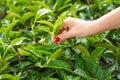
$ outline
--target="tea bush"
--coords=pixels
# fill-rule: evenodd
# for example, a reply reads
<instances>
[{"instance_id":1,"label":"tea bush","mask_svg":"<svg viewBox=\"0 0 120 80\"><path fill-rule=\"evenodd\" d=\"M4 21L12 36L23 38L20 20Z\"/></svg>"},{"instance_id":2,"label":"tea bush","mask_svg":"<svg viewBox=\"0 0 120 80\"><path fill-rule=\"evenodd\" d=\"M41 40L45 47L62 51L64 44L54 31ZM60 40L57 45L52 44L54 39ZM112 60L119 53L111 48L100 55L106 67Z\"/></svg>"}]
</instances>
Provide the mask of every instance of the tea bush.
<instances>
[{"instance_id":1,"label":"tea bush","mask_svg":"<svg viewBox=\"0 0 120 80\"><path fill-rule=\"evenodd\" d=\"M74 0L76 1L70 0L0 0L0 79L3 80L119 80L120 78L120 47L119 49L120 43L120 30L118 29L104 32L100 34L96 35L92 37L80 38L72 38L65 41L65 42L58 45L51 42L51 38L56 36L59 30L63 23L63 20L67 17L73 17L86 20L93 20L98 18L119 6L120 2L119 0Z\"/></svg>"}]
</instances>

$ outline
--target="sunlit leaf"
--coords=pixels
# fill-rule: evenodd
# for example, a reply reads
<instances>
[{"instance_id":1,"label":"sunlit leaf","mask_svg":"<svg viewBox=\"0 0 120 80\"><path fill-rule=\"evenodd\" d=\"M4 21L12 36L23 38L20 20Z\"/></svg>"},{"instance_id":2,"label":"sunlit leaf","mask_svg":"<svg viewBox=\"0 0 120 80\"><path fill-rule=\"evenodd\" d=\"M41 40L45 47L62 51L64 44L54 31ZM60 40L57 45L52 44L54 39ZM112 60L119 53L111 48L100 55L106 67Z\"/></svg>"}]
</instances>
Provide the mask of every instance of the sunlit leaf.
<instances>
[{"instance_id":1,"label":"sunlit leaf","mask_svg":"<svg viewBox=\"0 0 120 80\"><path fill-rule=\"evenodd\" d=\"M16 76L9 74L4 74L0 75L0 79L4 79L15 80L20 80L20 77L21 73L17 74Z\"/></svg>"},{"instance_id":2,"label":"sunlit leaf","mask_svg":"<svg viewBox=\"0 0 120 80\"><path fill-rule=\"evenodd\" d=\"M90 54L88 50L83 46L81 45L75 46L76 49L78 49L83 53L84 53L85 56L90 56Z\"/></svg>"},{"instance_id":3,"label":"sunlit leaf","mask_svg":"<svg viewBox=\"0 0 120 80\"><path fill-rule=\"evenodd\" d=\"M1 72L7 69L10 63L8 62L6 62L5 65L4 64L0 70L0 72Z\"/></svg>"},{"instance_id":4,"label":"sunlit leaf","mask_svg":"<svg viewBox=\"0 0 120 80\"><path fill-rule=\"evenodd\" d=\"M35 13L31 12L29 12L25 13L22 17L23 23L25 22L32 17L35 16Z\"/></svg>"},{"instance_id":5,"label":"sunlit leaf","mask_svg":"<svg viewBox=\"0 0 120 80\"><path fill-rule=\"evenodd\" d=\"M44 24L49 26L53 28L54 25L50 22L45 20L40 20L38 21L37 22L37 23Z\"/></svg>"},{"instance_id":6,"label":"sunlit leaf","mask_svg":"<svg viewBox=\"0 0 120 80\"><path fill-rule=\"evenodd\" d=\"M39 10L38 9L37 15L38 13L41 17L42 16L48 13L53 12L49 9L43 8Z\"/></svg>"},{"instance_id":7,"label":"sunlit leaf","mask_svg":"<svg viewBox=\"0 0 120 80\"><path fill-rule=\"evenodd\" d=\"M53 32L53 37L55 37L58 33L58 32L62 26L63 24L63 20L65 19L66 15L68 12L67 10L66 12L64 12L59 16L58 17L58 18L55 22Z\"/></svg>"},{"instance_id":8,"label":"sunlit leaf","mask_svg":"<svg viewBox=\"0 0 120 80\"><path fill-rule=\"evenodd\" d=\"M15 74L14 80L20 80L21 72L19 73L16 75Z\"/></svg>"},{"instance_id":9,"label":"sunlit leaf","mask_svg":"<svg viewBox=\"0 0 120 80\"><path fill-rule=\"evenodd\" d=\"M0 79L5 79L14 80L14 76L9 74L2 74L1 76L0 74Z\"/></svg>"},{"instance_id":10,"label":"sunlit leaf","mask_svg":"<svg viewBox=\"0 0 120 80\"><path fill-rule=\"evenodd\" d=\"M23 41L25 38L16 38L18 39L14 39L11 43L10 45L15 46L16 45L20 45Z\"/></svg>"},{"instance_id":11,"label":"sunlit leaf","mask_svg":"<svg viewBox=\"0 0 120 80\"><path fill-rule=\"evenodd\" d=\"M19 19L22 19L22 17L17 13L10 11L8 12L11 17L15 17Z\"/></svg>"},{"instance_id":12,"label":"sunlit leaf","mask_svg":"<svg viewBox=\"0 0 120 80\"><path fill-rule=\"evenodd\" d=\"M13 21L11 24L8 25L5 31L5 39L7 39L8 38L13 27L19 22L21 21L18 20Z\"/></svg>"},{"instance_id":13,"label":"sunlit leaf","mask_svg":"<svg viewBox=\"0 0 120 80\"><path fill-rule=\"evenodd\" d=\"M52 32L51 32L49 27L44 26L40 26L40 28L39 29L44 31L52 35Z\"/></svg>"},{"instance_id":14,"label":"sunlit leaf","mask_svg":"<svg viewBox=\"0 0 120 80\"><path fill-rule=\"evenodd\" d=\"M19 54L24 55L22 56L27 56L31 55L31 53L19 48L18 49Z\"/></svg>"},{"instance_id":15,"label":"sunlit leaf","mask_svg":"<svg viewBox=\"0 0 120 80\"><path fill-rule=\"evenodd\" d=\"M14 54L10 54L6 56L4 60L4 62L6 62L14 58L16 56Z\"/></svg>"},{"instance_id":16,"label":"sunlit leaf","mask_svg":"<svg viewBox=\"0 0 120 80\"><path fill-rule=\"evenodd\" d=\"M0 39L0 43L1 43L3 48L5 49L5 44L1 38Z\"/></svg>"},{"instance_id":17,"label":"sunlit leaf","mask_svg":"<svg viewBox=\"0 0 120 80\"><path fill-rule=\"evenodd\" d=\"M41 5L43 8L51 9L50 8L48 5L41 1L33 1L32 3Z\"/></svg>"}]
</instances>

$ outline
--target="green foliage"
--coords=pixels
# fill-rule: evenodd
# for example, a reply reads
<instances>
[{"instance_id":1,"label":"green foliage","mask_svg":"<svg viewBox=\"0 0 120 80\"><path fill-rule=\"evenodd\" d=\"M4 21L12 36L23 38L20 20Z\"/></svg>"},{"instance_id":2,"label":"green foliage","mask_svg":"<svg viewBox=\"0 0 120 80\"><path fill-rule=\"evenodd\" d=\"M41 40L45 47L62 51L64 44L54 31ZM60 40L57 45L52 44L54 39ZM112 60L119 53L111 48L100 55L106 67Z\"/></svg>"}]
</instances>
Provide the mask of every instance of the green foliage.
<instances>
[{"instance_id":1,"label":"green foliage","mask_svg":"<svg viewBox=\"0 0 120 80\"><path fill-rule=\"evenodd\" d=\"M120 34L119 36L120 31L119 29L110 31L107 31L92 37L82 38L72 38L67 40L63 43L58 45L51 42L51 38L56 36L63 24L64 19L69 16L81 19L90 20L96 19L107 13L120 5L120 0L74 0L76 1L70 0L0 0L0 80L120 80L120 62L119 57L120 59Z\"/></svg>"}]
</instances>

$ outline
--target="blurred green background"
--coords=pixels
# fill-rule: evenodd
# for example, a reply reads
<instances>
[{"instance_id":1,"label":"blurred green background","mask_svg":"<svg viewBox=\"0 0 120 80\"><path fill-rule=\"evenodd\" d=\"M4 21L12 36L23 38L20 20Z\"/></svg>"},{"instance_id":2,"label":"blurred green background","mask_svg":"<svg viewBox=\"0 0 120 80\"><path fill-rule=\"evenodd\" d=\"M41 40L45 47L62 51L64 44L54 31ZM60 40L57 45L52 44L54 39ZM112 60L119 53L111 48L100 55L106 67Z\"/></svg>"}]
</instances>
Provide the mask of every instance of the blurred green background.
<instances>
[{"instance_id":1,"label":"blurred green background","mask_svg":"<svg viewBox=\"0 0 120 80\"><path fill-rule=\"evenodd\" d=\"M94 20L102 16L107 13L116 8L120 5L120 0L0 0L0 80L120 80L120 30L118 29L107 31L91 37L81 38L72 38L65 41L64 43L57 45L51 42L51 38L56 35L63 23L63 20L67 17L72 17L85 20Z\"/></svg>"}]
</instances>

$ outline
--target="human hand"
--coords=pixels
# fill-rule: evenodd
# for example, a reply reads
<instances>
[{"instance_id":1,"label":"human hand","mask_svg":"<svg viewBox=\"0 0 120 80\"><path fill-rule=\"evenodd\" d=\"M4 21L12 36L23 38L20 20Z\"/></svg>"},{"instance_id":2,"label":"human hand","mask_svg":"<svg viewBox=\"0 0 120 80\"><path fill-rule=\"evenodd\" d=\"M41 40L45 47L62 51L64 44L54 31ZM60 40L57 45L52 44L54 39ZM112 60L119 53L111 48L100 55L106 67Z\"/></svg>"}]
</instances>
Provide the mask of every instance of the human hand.
<instances>
[{"instance_id":1,"label":"human hand","mask_svg":"<svg viewBox=\"0 0 120 80\"><path fill-rule=\"evenodd\" d=\"M87 21L74 18L69 17L65 19L64 22L64 23L58 34L55 38L52 39L52 42L59 44L61 42L69 38L74 37L85 37L93 35L97 33L95 29L96 29L96 24L95 20L93 21Z\"/></svg>"}]
</instances>

